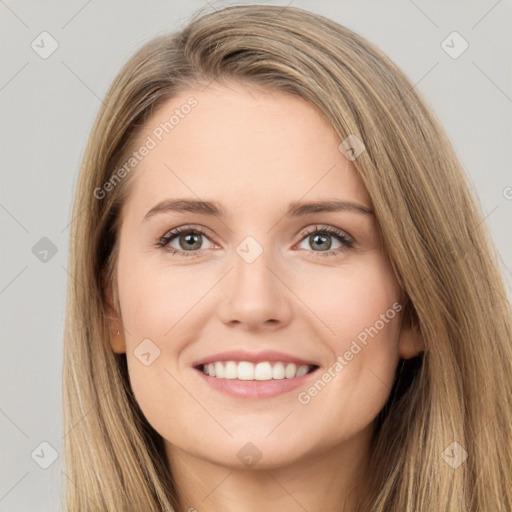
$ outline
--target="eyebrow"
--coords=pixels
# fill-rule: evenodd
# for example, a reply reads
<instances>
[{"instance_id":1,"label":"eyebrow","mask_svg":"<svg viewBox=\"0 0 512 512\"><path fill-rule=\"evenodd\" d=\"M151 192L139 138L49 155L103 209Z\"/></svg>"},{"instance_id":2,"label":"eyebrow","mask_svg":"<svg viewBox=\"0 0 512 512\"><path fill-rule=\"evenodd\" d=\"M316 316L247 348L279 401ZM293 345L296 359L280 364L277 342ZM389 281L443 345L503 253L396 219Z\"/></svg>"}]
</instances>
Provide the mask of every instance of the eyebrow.
<instances>
[{"instance_id":1,"label":"eyebrow","mask_svg":"<svg viewBox=\"0 0 512 512\"><path fill-rule=\"evenodd\" d=\"M157 214L165 212L175 212L182 213L186 212L223 217L227 216L226 210L218 203L214 201L191 200L182 198L183 199L168 199L160 202L150 209L145 215L144 220L148 220ZM336 200L329 200L317 202L303 202L297 201L290 203L284 217L304 216L312 213L325 212L341 212L345 211L369 215L375 214L372 210L358 203L348 201Z\"/></svg>"}]
</instances>

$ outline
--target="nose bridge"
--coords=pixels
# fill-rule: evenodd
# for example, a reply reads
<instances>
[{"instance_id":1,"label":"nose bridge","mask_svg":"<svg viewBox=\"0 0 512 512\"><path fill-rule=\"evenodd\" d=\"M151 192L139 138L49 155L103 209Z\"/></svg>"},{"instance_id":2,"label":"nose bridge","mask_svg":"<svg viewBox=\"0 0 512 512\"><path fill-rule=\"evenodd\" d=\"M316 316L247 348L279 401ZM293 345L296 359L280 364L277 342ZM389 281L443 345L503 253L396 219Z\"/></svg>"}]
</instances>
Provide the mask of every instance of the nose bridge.
<instances>
[{"instance_id":1,"label":"nose bridge","mask_svg":"<svg viewBox=\"0 0 512 512\"><path fill-rule=\"evenodd\" d=\"M252 296L256 296L258 292L264 291L269 292L268 286L271 285L268 278L272 274L269 269L273 264L273 251L266 240L265 247L261 244L252 236L248 236L236 247L235 251L234 264L235 268L233 286L240 292L250 291L251 287L256 291Z\"/></svg>"},{"instance_id":2,"label":"nose bridge","mask_svg":"<svg viewBox=\"0 0 512 512\"><path fill-rule=\"evenodd\" d=\"M226 295L219 310L223 322L240 323L245 324L249 327L255 327L266 323L279 324L288 323L291 310L286 288L275 275L277 266L272 247L265 246L252 236L248 236L236 246L233 256L233 271L226 284ZM265 244L269 244L267 236Z\"/></svg>"}]
</instances>

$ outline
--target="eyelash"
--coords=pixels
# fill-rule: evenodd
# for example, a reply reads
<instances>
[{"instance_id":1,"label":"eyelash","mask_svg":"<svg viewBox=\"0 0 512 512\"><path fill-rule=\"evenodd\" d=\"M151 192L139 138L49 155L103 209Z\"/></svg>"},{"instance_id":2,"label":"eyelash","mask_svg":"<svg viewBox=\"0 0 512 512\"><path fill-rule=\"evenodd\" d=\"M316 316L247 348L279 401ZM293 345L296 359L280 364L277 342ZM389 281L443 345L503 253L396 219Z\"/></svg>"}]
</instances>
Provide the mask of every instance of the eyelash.
<instances>
[{"instance_id":1,"label":"eyelash","mask_svg":"<svg viewBox=\"0 0 512 512\"><path fill-rule=\"evenodd\" d=\"M320 251L310 251L316 253L320 257L335 256L341 252L344 252L354 247L354 239L344 232L331 226L321 226L315 225L315 227L309 229L302 233L299 243L312 234L317 233L325 234L335 238L343 244L343 246L334 250ZM201 226L193 227L188 225L176 228L168 232L157 241L156 246L165 250L174 255L178 254L179 256L192 257L199 256L201 249L190 251L184 251L167 247L170 242L183 233L189 233L200 234L208 239L208 237Z\"/></svg>"}]
</instances>

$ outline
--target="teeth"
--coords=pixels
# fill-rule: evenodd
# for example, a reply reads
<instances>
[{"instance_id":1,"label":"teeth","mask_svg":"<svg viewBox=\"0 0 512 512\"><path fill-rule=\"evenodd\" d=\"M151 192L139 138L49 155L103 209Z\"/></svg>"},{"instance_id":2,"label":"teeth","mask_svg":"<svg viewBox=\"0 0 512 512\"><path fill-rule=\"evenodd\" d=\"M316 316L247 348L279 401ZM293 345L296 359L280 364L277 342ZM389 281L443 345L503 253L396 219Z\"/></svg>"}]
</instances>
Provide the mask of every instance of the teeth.
<instances>
[{"instance_id":1,"label":"teeth","mask_svg":"<svg viewBox=\"0 0 512 512\"><path fill-rule=\"evenodd\" d=\"M254 366L252 363L248 362L239 362L238 365L238 379L241 380L254 380Z\"/></svg>"},{"instance_id":2,"label":"teeth","mask_svg":"<svg viewBox=\"0 0 512 512\"><path fill-rule=\"evenodd\" d=\"M300 377L307 374L309 370L308 366L306 365L301 365L297 370L296 377Z\"/></svg>"},{"instance_id":3,"label":"teeth","mask_svg":"<svg viewBox=\"0 0 512 512\"><path fill-rule=\"evenodd\" d=\"M293 363L289 363L285 368L285 377L289 379L292 378L294 378L296 376L297 368L295 364Z\"/></svg>"},{"instance_id":4,"label":"teeth","mask_svg":"<svg viewBox=\"0 0 512 512\"><path fill-rule=\"evenodd\" d=\"M276 362L272 368L272 378L276 380L280 380L285 378L285 371L284 364L280 362Z\"/></svg>"},{"instance_id":5,"label":"teeth","mask_svg":"<svg viewBox=\"0 0 512 512\"><path fill-rule=\"evenodd\" d=\"M238 362L232 361L222 362L217 362L203 365L203 372L208 376L224 379L236 379L250 381L256 380L261 381L290 379L306 375L314 367L311 365L302 365L298 366L293 363L287 363L279 362L271 363L266 361L255 364L245 361Z\"/></svg>"},{"instance_id":6,"label":"teeth","mask_svg":"<svg viewBox=\"0 0 512 512\"><path fill-rule=\"evenodd\" d=\"M225 376L224 367L222 363L220 362L215 362L214 366L215 376L219 378L224 378Z\"/></svg>"},{"instance_id":7,"label":"teeth","mask_svg":"<svg viewBox=\"0 0 512 512\"><path fill-rule=\"evenodd\" d=\"M255 380L271 380L272 378L272 367L269 362L261 362L256 365L255 368L254 374Z\"/></svg>"},{"instance_id":8,"label":"teeth","mask_svg":"<svg viewBox=\"0 0 512 512\"><path fill-rule=\"evenodd\" d=\"M229 379L237 379L238 375L238 373L237 364L233 361L228 361L225 366L225 371L224 378Z\"/></svg>"}]
</instances>

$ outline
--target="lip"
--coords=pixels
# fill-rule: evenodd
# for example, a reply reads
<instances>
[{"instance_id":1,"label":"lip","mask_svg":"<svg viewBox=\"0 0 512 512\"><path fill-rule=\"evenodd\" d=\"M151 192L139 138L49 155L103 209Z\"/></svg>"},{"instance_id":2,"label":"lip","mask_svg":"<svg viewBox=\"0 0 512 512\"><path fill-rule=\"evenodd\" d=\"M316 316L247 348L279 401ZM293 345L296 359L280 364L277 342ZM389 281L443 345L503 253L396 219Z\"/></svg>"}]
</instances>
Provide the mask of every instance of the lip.
<instances>
[{"instance_id":1,"label":"lip","mask_svg":"<svg viewBox=\"0 0 512 512\"><path fill-rule=\"evenodd\" d=\"M312 378L316 378L319 368L318 366L306 375L290 379L286 379L262 381L247 381L235 379L221 379L204 374L201 369L194 368L194 372L211 388L220 392L239 399L250 399L255 400L269 398L284 394L306 385L307 381Z\"/></svg>"},{"instance_id":2,"label":"lip","mask_svg":"<svg viewBox=\"0 0 512 512\"><path fill-rule=\"evenodd\" d=\"M297 365L304 365L319 366L318 362L304 359L282 352L271 350L267 350L254 353L242 350L231 350L211 355L196 361L191 366L196 367L206 364L213 363L220 361L233 361L237 362L244 361L255 363L264 362L264 361L273 362L294 363Z\"/></svg>"}]
</instances>

